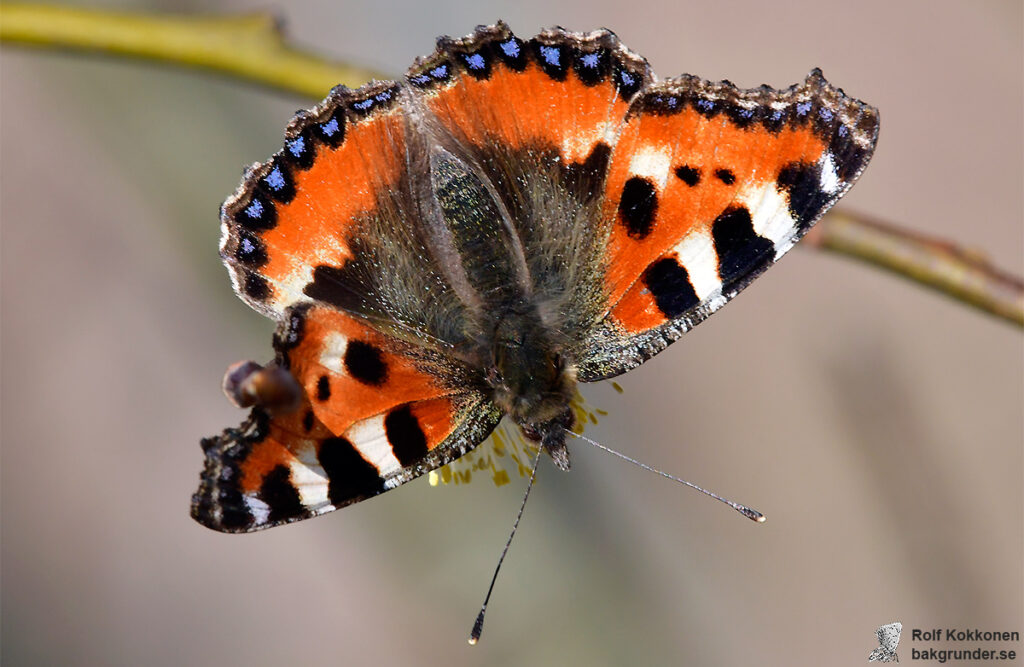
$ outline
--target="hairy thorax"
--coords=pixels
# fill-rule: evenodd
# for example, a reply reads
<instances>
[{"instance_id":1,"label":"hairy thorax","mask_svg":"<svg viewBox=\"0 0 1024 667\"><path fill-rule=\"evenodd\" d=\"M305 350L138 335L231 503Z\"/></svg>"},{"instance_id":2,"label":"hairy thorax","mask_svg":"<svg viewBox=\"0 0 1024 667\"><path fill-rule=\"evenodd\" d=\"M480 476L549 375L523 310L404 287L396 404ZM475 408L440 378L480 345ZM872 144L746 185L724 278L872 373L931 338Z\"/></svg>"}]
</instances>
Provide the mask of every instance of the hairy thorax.
<instances>
[{"instance_id":1,"label":"hairy thorax","mask_svg":"<svg viewBox=\"0 0 1024 667\"><path fill-rule=\"evenodd\" d=\"M576 380L572 364L543 323L535 308L528 307L507 312L495 324L491 351L492 363L486 376L493 392L493 400L521 429L526 437L540 443L560 468L568 469L568 454L564 447L565 429L573 425L573 414L570 403L575 392Z\"/></svg>"}]
</instances>

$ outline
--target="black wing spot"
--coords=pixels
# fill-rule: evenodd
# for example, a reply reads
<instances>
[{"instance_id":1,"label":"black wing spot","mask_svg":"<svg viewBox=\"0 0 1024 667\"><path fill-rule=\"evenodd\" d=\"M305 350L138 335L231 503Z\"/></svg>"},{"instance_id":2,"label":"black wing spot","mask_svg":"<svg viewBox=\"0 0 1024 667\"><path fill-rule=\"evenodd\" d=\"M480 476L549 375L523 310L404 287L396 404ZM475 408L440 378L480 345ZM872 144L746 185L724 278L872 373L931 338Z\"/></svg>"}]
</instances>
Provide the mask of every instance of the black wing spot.
<instances>
[{"instance_id":1,"label":"black wing spot","mask_svg":"<svg viewBox=\"0 0 1024 667\"><path fill-rule=\"evenodd\" d=\"M316 397L319 402L327 401L331 395L331 390L328 376L323 375L318 378L316 389Z\"/></svg>"},{"instance_id":2,"label":"black wing spot","mask_svg":"<svg viewBox=\"0 0 1024 667\"><path fill-rule=\"evenodd\" d=\"M243 291L247 296L256 301L265 301L269 299L271 295L271 289L266 279L259 275L254 273L248 273L243 284Z\"/></svg>"},{"instance_id":3,"label":"black wing spot","mask_svg":"<svg viewBox=\"0 0 1024 667\"><path fill-rule=\"evenodd\" d=\"M676 176L684 182L687 186L694 187L700 182L700 171L697 169L687 165L683 165L676 168L675 172Z\"/></svg>"},{"instance_id":4,"label":"black wing spot","mask_svg":"<svg viewBox=\"0 0 1024 667\"><path fill-rule=\"evenodd\" d=\"M384 421L385 432L394 454L403 467L408 467L420 461L428 453L426 436L416 417L412 414L411 407L407 404L388 413Z\"/></svg>"},{"instance_id":5,"label":"black wing spot","mask_svg":"<svg viewBox=\"0 0 1024 667\"><path fill-rule=\"evenodd\" d=\"M284 149L281 153L288 162L298 169L303 170L309 169L314 163L316 158L316 143L308 126L300 132L294 137L286 141Z\"/></svg>"},{"instance_id":6,"label":"black wing spot","mask_svg":"<svg viewBox=\"0 0 1024 667\"><path fill-rule=\"evenodd\" d=\"M355 340L348 343L344 355L344 360L345 369L351 377L362 383L377 386L383 384L386 379L388 368L380 349L373 345L362 341Z\"/></svg>"},{"instance_id":7,"label":"black wing spot","mask_svg":"<svg viewBox=\"0 0 1024 667\"><path fill-rule=\"evenodd\" d=\"M351 442L342 437L332 437L324 440L320 445L318 459L329 480L328 496L333 505L339 506L360 498L377 494L384 490L383 482L374 466L362 458Z\"/></svg>"},{"instance_id":8,"label":"black wing spot","mask_svg":"<svg viewBox=\"0 0 1024 667\"><path fill-rule=\"evenodd\" d=\"M828 150L832 157L837 169L837 176L841 181L848 182L854 179L863 168L871 152L869 148L860 147L853 139L853 134L847 126L840 124L831 139Z\"/></svg>"},{"instance_id":9,"label":"black wing spot","mask_svg":"<svg viewBox=\"0 0 1024 667\"><path fill-rule=\"evenodd\" d=\"M648 179L634 176L625 182L619 206L620 217L629 236L637 240L643 240L651 231L657 209L657 194L653 184Z\"/></svg>"},{"instance_id":10,"label":"black wing spot","mask_svg":"<svg viewBox=\"0 0 1024 667\"><path fill-rule=\"evenodd\" d=\"M490 59L491 55L485 48L479 51L470 53L459 53L459 58L463 67L473 78L480 79L488 79L491 73L491 63Z\"/></svg>"},{"instance_id":11,"label":"black wing spot","mask_svg":"<svg viewBox=\"0 0 1024 667\"><path fill-rule=\"evenodd\" d=\"M276 201L282 203L289 203L295 196L296 192L293 178L285 160L275 159L273 164L259 181L258 186L261 191Z\"/></svg>"},{"instance_id":12,"label":"black wing spot","mask_svg":"<svg viewBox=\"0 0 1024 667\"><path fill-rule=\"evenodd\" d=\"M268 257L265 246L258 236L252 234L244 231L240 231L235 256L238 261L251 269L256 269L266 264Z\"/></svg>"},{"instance_id":13,"label":"black wing spot","mask_svg":"<svg viewBox=\"0 0 1024 667\"><path fill-rule=\"evenodd\" d=\"M302 424L304 431L308 433L313 429L314 425L314 414L312 410L307 410L304 415Z\"/></svg>"},{"instance_id":14,"label":"black wing spot","mask_svg":"<svg viewBox=\"0 0 1024 667\"><path fill-rule=\"evenodd\" d=\"M559 81L564 81L571 64L572 54L566 47L556 44L547 44L532 39L531 44L535 60L546 74L553 79Z\"/></svg>"},{"instance_id":15,"label":"black wing spot","mask_svg":"<svg viewBox=\"0 0 1024 667\"><path fill-rule=\"evenodd\" d=\"M752 272L756 272L760 265L770 262L774 255L774 244L768 239L757 235L753 228L752 219L748 210L743 207L734 207L728 209L716 218L712 226L712 234L719 261L719 273L724 289L731 283Z\"/></svg>"},{"instance_id":16,"label":"black wing spot","mask_svg":"<svg viewBox=\"0 0 1024 667\"><path fill-rule=\"evenodd\" d=\"M576 51L573 63L573 68L577 76L584 85L593 86L603 81L607 76L610 64L607 49L599 49L591 52Z\"/></svg>"},{"instance_id":17,"label":"black wing spot","mask_svg":"<svg viewBox=\"0 0 1024 667\"><path fill-rule=\"evenodd\" d=\"M777 182L777 188L787 196L791 215L796 220L799 231L805 231L827 206L831 197L820 188L820 167L813 164L801 162L795 162L789 164L780 171Z\"/></svg>"},{"instance_id":18,"label":"black wing spot","mask_svg":"<svg viewBox=\"0 0 1024 667\"><path fill-rule=\"evenodd\" d=\"M506 39L493 42L491 46L492 51L500 60L505 66L514 71L520 72L524 70L528 63L526 52L526 44L521 40L515 36L511 36Z\"/></svg>"},{"instance_id":19,"label":"black wing spot","mask_svg":"<svg viewBox=\"0 0 1024 667\"><path fill-rule=\"evenodd\" d=\"M672 319L682 314L700 303L689 277L688 272L675 258L667 257L658 260L650 265L645 271L642 278L644 283L652 295L658 308L667 318Z\"/></svg>"},{"instance_id":20,"label":"black wing spot","mask_svg":"<svg viewBox=\"0 0 1024 667\"><path fill-rule=\"evenodd\" d=\"M311 304L306 303L293 306L288 310L286 317L279 326L274 336L274 349L279 352L286 352L298 346L304 337L305 323ZM285 367L288 368L288 354L282 354L278 357L283 360Z\"/></svg>"},{"instance_id":21,"label":"black wing spot","mask_svg":"<svg viewBox=\"0 0 1024 667\"><path fill-rule=\"evenodd\" d=\"M315 300L344 309L350 307L353 296L353 292L344 267L336 267L328 265L319 265L314 268L312 281L303 288L303 293Z\"/></svg>"},{"instance_id":22,"label":"black wing spot","mask_svg":"<svg viewBox=\"0 0 1024 667\"><path fill-rule=\"evenodd\" d=\"M260 232L274 228L277 223L277 214L276 207L267 196L257 192L252 194L248 203L241 207L234 216L235 222L240 226L252 232Z\"/></svg>"},{"instance_id":23,"label":"black wing spot","mask_svg":"<svg viewBox=\"0 0 1024 667\"><path fill-rule=\"evenodd\" d=\"M736 182L736 177L734 173L728 169L722 168L715 171L715 175L720 181L726 185L732 185Z\"/></svg>"},{"instance_id":24,"label":"black wing spot","mask_svg":"<svg viewBox=\"0 0 1024 667\"><path fill-rule=\"evenodd\" d=\"M304 514L305 510L297 490L290 480L290 471L288 466L281 464L272 469L264 478L258 494L259 499L268 505L270 509L268 519L269 523L275 523Z\"/></svg>"},{"instance_id":25,"label":"black wing spot","mask_svg":"<svg viewBox=\"0 0 1024 667\"><path fill-rule=\"evenodd\" d=\"M573 162L564 167L564 183L567 190L583 199L588 199L602 192L611 153L609 145L603 142L598 142L594 146L587 158L582 162Z\"/></svg>"},{"instance_id":26,"label":"black wing spot","mask_svg":"<svg viewBox=\"0 0 1024 667\"><path fill-rule=\"evenodd\" d=\"M631 70L625 67L620 64L616 64L613 74L613 79L618 93L621 98L627 102L631 100L636 93L640 90L644 83L642 74Z\"/></svg>"},{"instance_id":27,"label":"black wing spot","mask_svg":"<svg viewBox=\"0 0 1024 667\"><path fill-rule=\"evenodd\" d=\"M343 109L337 107L327 120L319 124L316 128L317 138L329 147L334 148L339 146L343 143L345 134L345 115Z\"/></svg>"}]
</instances>

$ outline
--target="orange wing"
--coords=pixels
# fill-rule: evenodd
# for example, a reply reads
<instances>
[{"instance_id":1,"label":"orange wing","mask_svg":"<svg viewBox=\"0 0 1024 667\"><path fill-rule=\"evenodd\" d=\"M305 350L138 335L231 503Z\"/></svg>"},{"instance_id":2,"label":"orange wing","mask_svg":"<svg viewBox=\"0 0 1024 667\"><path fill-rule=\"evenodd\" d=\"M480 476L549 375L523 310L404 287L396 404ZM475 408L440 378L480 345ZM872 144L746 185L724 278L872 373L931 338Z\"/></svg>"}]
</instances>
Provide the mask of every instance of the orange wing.
<instances>
[{"instance_id":1,"label":"orange wing","mask_svg":"<svg viewBox=\"0 0 1024 667\"><path fill-rule=\"evenodd\" d=\"M689 76L652 85L634 100L612 156L602 217L612 222L606 254L605 290L611 307L583 344L580 378L590 381L621 373L649 358L723 305L784 254L850 187L869 161L877 138L878 111L830 86L816 70L802 84L780 92L766 87L743 91L726 82L712 84Z\"/></svg>"},{"instance_id":2,"label":"orange wing","mask_svg":"<svg viewBox=\"0 0 1024 667\"><path fill-rule=\"evenodd\" d=\"M291 371L304 391L299 409L274 416L258 406L242 426L205 441L206 463L199 490L193 498L193 516L207 527L229 532L245 532L318 515L380 493L457 458L477 445L497 423L501 414L474 386L469 374L437 354L390 338L352 317L330 308L306 304L291 308L274 338L278 365Z\"/></svg>"}]
</instances>

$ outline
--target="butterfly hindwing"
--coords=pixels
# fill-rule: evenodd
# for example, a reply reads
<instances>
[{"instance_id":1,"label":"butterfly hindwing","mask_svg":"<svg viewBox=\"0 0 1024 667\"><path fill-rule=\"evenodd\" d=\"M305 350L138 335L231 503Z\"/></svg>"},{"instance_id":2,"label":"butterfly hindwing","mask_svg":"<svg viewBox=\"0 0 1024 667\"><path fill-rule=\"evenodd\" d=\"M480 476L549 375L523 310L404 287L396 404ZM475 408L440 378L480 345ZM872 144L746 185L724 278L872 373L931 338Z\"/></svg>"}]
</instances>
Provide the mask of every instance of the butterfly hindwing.
<instances>
[{"instance_id":1,"label":"butterfly hindwing","mask_svg":"<svg viewBox=\"0 0 1024 667\"><path fill-rule=\"evenodd\" d=\"M192 516L203 525L222 532L249 532L316 516L380 494L455 459L469 451L494 428L501 414L487 401L476 395L461 394L394 405L387 412L352 423L341 435L336 435L317 419L308 401L291 413L273 416L257 407L239 428L226 430L220 435L202 441L206 459L199 488L192 500Z\"/></svg>"},{"instance_id":2,"label":"butterfly hindwing","mask_svg":"<svg viewBox=\"0 0 1024 667\"><path fill-rule=\"evenodd\" d=\"M852 184L869 161L877 137L878 111L836 90L815 70L803 84L779 92L766 87L741 91L728 82L711 83L689 76L657 83L642 91L632 104L611 158L602 215L613 222L606 250L605 286L609 310L601 322L592 329L580 355L580 378L588 381L620 374L652 356L722 306L783 255Z\"/></svg>"},{"instance_id":3,"label":"butterfly hindwing","mask_svg":"<svg viewBox=\"0 0 1024 667\"><path fill-rule=\"evenodd\" d=\"M358 318L333 308L313 303L293 306L275 336L278 363L289 370L303 389L317 420L334 433L341 434L355 422L384 413L395 405L429 400L476 390L472 373L457 361L423 346L413 345L392 337Z\"/></svg>"}]
</instances>

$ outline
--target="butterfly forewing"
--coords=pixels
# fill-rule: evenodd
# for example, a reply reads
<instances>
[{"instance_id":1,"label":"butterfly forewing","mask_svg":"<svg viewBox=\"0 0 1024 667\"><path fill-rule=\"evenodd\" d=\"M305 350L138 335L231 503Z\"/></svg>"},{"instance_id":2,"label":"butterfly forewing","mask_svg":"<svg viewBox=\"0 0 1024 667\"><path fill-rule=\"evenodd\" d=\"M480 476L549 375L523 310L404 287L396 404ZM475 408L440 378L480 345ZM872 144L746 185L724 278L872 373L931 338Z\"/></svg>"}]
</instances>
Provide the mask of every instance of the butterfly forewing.
<instances>
[{"instance_id":1,"label":"butterfly forewing","mask_svg":"<svg viewBox=\"0 0 1024 667\"><path fill-rule=\"evenodd\" d=\"M816 70L802 84L780 92L765 87L743 91L726 82L713 84L689 76L656 84L641 93L633 103L612 155L602 215L613 222L606 252L607 313L580 346L580 379L591 380L613 376L642 363L725 304L786 252L850 187L870 158L877 136L878 112L829 85Z\"/></svg>"}]
</instances>

